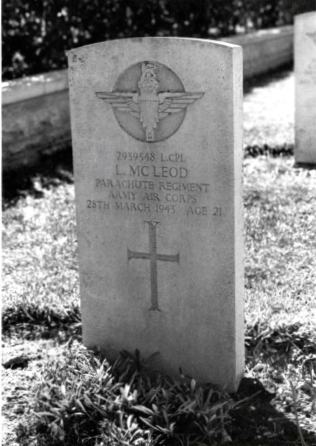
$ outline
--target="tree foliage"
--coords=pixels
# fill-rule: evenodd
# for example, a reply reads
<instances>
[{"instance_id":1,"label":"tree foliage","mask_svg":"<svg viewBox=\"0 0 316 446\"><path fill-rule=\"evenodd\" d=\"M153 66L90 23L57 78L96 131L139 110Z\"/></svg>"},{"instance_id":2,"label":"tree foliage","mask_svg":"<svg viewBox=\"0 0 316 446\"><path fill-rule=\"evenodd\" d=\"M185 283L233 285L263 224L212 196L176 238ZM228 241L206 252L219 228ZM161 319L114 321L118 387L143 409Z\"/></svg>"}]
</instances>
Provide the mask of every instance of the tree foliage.
<instances>
[{"instance_id":1,"label":"tree foliage","mask_svg":"<svg viewBox=\"0 0 316 446\"><path fill-rule=\"evenodd\" d=\"M237 29L265 28L292 23L294 14L316 9L316 0L302 0L295 2L291 0L211 0L44 0L5 0L2 5L3 25L3 80L9 80L24 76L63 68L67 67L66 51L73 48L106 40L124 38L150 36L172 36L206 38L222 37L236 33Z\"/></svg>"}]
</instances>

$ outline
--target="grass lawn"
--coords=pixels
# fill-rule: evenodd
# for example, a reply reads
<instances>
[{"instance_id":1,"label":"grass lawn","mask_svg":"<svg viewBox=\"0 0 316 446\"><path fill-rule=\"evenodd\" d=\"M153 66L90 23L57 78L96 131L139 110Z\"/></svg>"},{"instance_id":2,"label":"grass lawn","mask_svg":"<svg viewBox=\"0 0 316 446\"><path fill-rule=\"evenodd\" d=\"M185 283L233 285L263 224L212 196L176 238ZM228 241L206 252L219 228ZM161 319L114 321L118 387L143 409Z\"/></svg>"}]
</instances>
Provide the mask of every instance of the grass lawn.
<instances>
[{"instance_id":1,"label":"grass lawn","mask_svg":"<svg viewBox=\"0 0 316 446\"><path fill-rule=\"evenodd\" d=\"M110 444L145 445L157 444L178 445L209 445L231 440L233 445L316 445L316 277L316 171L294 167L293 150L294 82L292 70L285 70L270 76L255 80L245 88L244 105L245 152L244 165L245 252L245 313L247 354L245 376L237 395L228 395L210 385L202 385L184 377L177 383L148 374L146 364L137 356L125 355L112 367L84 350L81 343L74 188L66 160L60 157L49 170L4 179L3 244L3 370L3 446L34 445L98 446Z\"/></svg>"}]
</instances>

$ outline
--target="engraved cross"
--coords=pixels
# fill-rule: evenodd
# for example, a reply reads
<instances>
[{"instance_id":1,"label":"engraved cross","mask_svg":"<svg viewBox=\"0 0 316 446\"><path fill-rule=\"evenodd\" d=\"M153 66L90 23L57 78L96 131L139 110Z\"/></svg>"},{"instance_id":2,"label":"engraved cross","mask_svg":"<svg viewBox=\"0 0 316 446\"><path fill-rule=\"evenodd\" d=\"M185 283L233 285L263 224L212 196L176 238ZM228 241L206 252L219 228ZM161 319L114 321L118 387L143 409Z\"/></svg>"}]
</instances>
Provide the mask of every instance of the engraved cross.
<instances>
[{"instance_id":1,"label":"engraved cross","mask_svg":"<svg viewBox=\"0 0 316 446\"><path fill-rule=\"evenodd\" d=\"M149 226L149 253L137 252L127 249L128 257L128 261L131 259L145 259L150 260L150 270L151 292L151 306L150 310L156 311L160 311L158 305L158 294L157 271L157 261L166 261L179 263L179 253L176 255L158 254L157 251L156 232L156 228L159 222L151 221L145 221Z\"/></svg>"}]
</instances>

